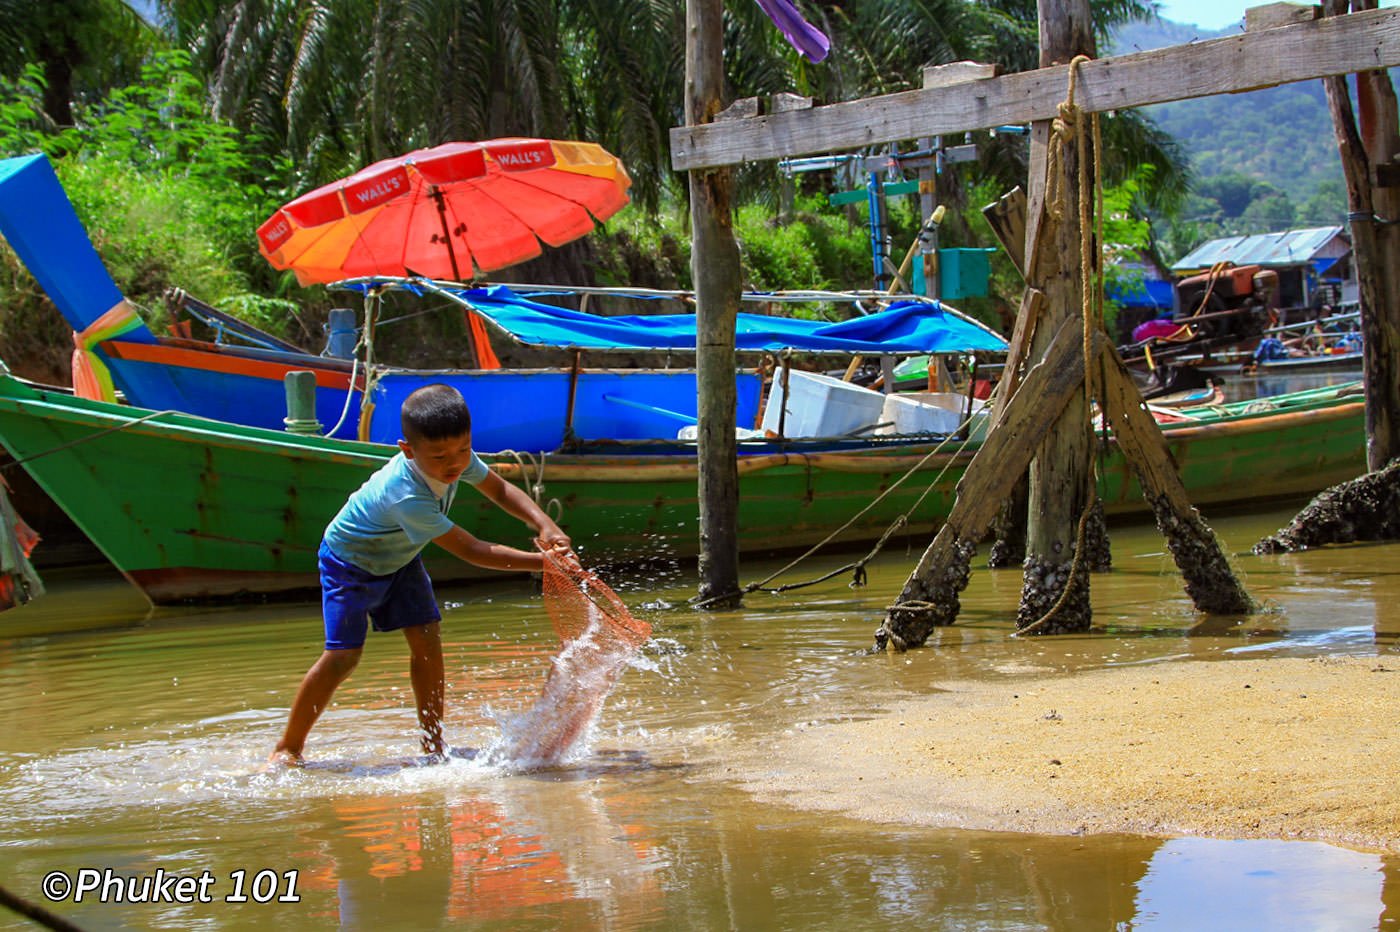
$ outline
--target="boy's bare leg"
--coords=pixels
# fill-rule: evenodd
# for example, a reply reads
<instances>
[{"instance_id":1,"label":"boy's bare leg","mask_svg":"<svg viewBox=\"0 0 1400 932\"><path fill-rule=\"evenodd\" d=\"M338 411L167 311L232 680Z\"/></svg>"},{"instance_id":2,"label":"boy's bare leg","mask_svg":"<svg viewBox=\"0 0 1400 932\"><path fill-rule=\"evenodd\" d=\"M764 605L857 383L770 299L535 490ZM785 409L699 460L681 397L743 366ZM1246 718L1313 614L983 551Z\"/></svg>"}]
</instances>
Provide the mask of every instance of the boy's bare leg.
<instances>
[{"instance_id":1,"label":"boy's bare leg","mask_svg":"<svg viewBox=\"0 0 1400 932\"><path fill-rule=\"evenodd\" d=\"M441 755L447 751L442 736L442 722L444 707L445 671L440 634L440 622L403 629L411 654L410 673L421 731L422 747L427 754Z\"/></svg>"},{"instance_id":2,"label":"boy's bare leg","mask_svg":"<svg viewBox=\"0 0 1400 932\"><path fill-rule=\"evenodd\" d=\"M324 711L338 686L349 676L358 663L362 652L361 648L336 650L325 650L304 676L293 702L284 734L269 758L275 763L300 764L306 737L320 714Z\"/></svg>"}]
</instances>

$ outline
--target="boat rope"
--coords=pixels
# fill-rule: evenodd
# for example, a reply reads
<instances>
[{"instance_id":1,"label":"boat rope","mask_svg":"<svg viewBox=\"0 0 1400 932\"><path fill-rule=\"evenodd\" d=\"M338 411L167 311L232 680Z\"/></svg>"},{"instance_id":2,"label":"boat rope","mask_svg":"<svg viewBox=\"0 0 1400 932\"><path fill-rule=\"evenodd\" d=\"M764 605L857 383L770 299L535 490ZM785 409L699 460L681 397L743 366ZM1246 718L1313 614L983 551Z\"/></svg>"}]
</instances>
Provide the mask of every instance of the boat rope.
<instances>
[{"instance_id":1,"label":"boat rope","mask_svg":"<svg viewBox=\"0 0 1400 932\"><path fill-rule=\"evenodd\" d=\"M140 417L132 419L120 425L107 428L92 434L87 435L21 459L17 459L0 467L1 472L71 448L82 444L154 419L161 416L182 413L174 410L163 410L149 413Z\"/></svg>"},{"instance_id":2,"label":"boat rope","mask_svg":"<svg viewBox=\"0 0 1400 932\"><path fill-rule=\"evenodd\" d=\"M738 590L704 598L695 597L687 601L690 606L697 608L757 591L775 594L818 584L849 571L853 574L851 585L854 589L866 583L866 565L879 554L891 536L909 523L909 519L921 506L927 496L941 481L955 461L955 456L951 456L909 509L893 520L869 552L861 558L813 579L776 587L767 586L775 579L784 575L830 543L893 492L943 450L950 442L959 442L959 453L968 441L958 439L963 432L970 427L974 414L969 414L958 427L865 506L842 525L785 566L760 581L749 583Z\"/></svg>"},{"instance_id":3,"label":"boat rope","mask_svg":"<svg viewBox=\"0 0 1400 932\"><path fill-rule=\"evenodd\" d=\"M343 425L348 415L354 393L357 369L359 362L358 355L359 345L355 349L355 354L352 359L352 367L346 397L340 417L334 426L327 432L326 436L334 437Z\"/></svg>"},{"instance_id":4,"label":"boat rope","mask_svg":"<svg viewBox=\"0 0 1400 932\"><path fill-rule=\"evenodd\" d=\"M508 449L497 452L498 456L513 458L526 491L550 518L557 522L561 520L564 510L563 503L557 498L551 498L546 502L543 497L545 489L544 481L547 453L533 454L529 452ZM531 474L532 469L534 474L532 479Z\"/></svg>"}]
</instances>

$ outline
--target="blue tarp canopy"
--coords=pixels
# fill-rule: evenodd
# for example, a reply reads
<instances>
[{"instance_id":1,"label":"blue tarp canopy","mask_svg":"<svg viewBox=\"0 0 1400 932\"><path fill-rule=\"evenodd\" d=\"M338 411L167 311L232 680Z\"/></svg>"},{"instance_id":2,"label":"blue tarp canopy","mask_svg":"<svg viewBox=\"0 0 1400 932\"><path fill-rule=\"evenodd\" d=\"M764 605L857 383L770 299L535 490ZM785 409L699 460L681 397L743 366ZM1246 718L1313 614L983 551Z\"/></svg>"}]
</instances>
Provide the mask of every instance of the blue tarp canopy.
<instances>
[{"instance_id":1,"label":"blue tarp canopy","mask_svg":"<svg viewBox=\"0 0 1400 932\"><path fill-rule=\"evenodd\" d=\"M736 350L773 353L785 349L821 353L951 353L975 350L1004 351L1008 344L992 331L933 301L895 301L887 310L835 323L739 313L736 325ZM696 319L694 314L602 317L533 301L503 286L475 289L445 289L437 285L430 290L455 296L524 344L568 349L696 350ZM363 291L373 282L360 282L350 287Z\"/></svg>"}]
</instances>

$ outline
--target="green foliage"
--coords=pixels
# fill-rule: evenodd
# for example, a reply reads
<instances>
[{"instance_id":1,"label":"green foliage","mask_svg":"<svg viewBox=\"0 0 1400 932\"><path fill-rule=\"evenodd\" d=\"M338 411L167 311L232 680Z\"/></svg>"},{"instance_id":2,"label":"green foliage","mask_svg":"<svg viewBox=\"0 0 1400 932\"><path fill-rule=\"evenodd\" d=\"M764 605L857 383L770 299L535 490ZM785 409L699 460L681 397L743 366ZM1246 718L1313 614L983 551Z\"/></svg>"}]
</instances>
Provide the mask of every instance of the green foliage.
<instances>
[{"instance_id":1,"label":"green foliage","mask_svg":"<svg viewBox=\"0 0 1400 932\"><path fill-rule=\"evenodd\" d=\"M52 123L44 117L42 106L44 84L40 67L36 64L29 64L14 78L0 77L0 155L9 156L45 151L53 136Z\"/></svg>"},{"instance_id":2,"label":"green foliage","mask_svg":"<svg viewBox=\"0 0 1400 932\"><path fill-rule=\"evenodd\" d=\"M686 226L686 205L670 199L654 217L635 209L626 210L609 221L606 230L595 232L590 239L596 256L594 279L604 285L649 287L665 289L687 289L691 287L690 256L690 239Z\"/></svg>"},{"instance_id":3,"label":"green foliage","mask_svg":"<svg viewBox=\"0 0 1400 932\"><path fill-rule=\"evenodd\" d=\"M88 233L123 293L158 319L162 293L174 285L217 304L237 295L259 325L282 332L291 306L246 299L251 291L265 287L270 278L256 250L255 228L287 195L282 185L256 183L266 169L249 150L249 140L229 125L208 117L204 110L202 84L188 71L189 56L180 50L155 53L142 67L140 83L116 89L97 104L76 108L77 126L59 129L46 126L40 107L44 83L35 66L0 87L0 154L8 156L39 150L48 154Z\"/></svg>"},{"instance_id":4,"label":"green foliage","mask_svg":"<svg viewBox=\"0 0 1400 932\"><path fill-rule=\"evenodd\" d=\"M1117 316L1123 304L1112 296L1133 293L1142 286L1143 273L1134 266L1142 257L1148 256L1152 248L1151 223L1144 217L1141 203L1142 191L1156 169L1151 165L1141 165L1135 176L1117 185L1105 188L1103 193L1104 269L1104 324L1108 333L1117 333Z\"/></svg>"},{"instance_id":5,"label":"green foliage","mask_svg":"<svg viewBox=\"0 0 1400 932\"><path fill-rule=\"evenodd\" d=\"M201 186L189 179L173 175L147 173L120 161L105 159L69 159L58 162L58 174L104 263L129 299L149 308L156 308L166 287L177 286L214 302L244 288L242 277L229 265L217 239L217 232L204 224Z\"/></svg>"},{"instance_id":6,"label":"green foliage","mask_svg":"<svg viewBox=\"0 0 1400 932\"><path fill-rule=\"evenodd\" d=\"M756 206L740 207L735 221L736 235L740 242L747 287L756 290L805 289L845 289L867 286L870 273L868 234L866 226L849 224L839 210L827 206L821 198L815 196L798 199L792 220L784 221L773 217L771 210Z\"/></svg>"}]
</instances>

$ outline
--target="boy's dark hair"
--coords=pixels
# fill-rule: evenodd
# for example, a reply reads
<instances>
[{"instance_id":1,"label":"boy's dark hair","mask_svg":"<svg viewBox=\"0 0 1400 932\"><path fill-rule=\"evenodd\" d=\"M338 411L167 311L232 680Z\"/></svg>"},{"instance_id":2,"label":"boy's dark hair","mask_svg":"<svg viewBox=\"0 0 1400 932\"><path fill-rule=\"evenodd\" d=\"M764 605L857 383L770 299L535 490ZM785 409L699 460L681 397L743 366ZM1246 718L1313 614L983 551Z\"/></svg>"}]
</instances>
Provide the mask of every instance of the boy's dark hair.
<instances>
[{"instance_id":1,"label":"boy's dark hair","mask_svg":"<svg viewBox=\"0 0 1400 932\"><path fill-rule=\"evenodd\" d=\"M423 440L436 441L468 434L471 429L471 416L464 399L455 388L442 384L432 384L415 390L405 400L401 409L401 426L405 440L411 443Z\"/></svg>"}]
</instances>

